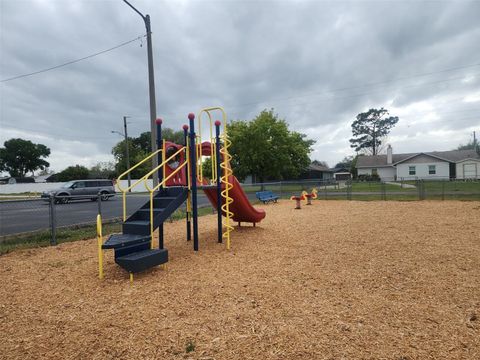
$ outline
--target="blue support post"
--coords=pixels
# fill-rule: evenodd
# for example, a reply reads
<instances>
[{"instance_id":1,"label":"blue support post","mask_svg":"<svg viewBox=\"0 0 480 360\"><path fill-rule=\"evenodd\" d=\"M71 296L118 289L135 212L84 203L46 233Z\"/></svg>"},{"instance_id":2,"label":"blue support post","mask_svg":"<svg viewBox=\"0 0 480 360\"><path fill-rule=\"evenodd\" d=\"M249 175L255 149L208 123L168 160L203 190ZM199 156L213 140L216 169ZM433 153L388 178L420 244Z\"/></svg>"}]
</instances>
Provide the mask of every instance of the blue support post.
<instances>
[{"instance_id":1,"label":"blue support post","mask_svg":"<svg viewBox=\"0 0 480 360\"><path fill-rule=\"evenodd\" d=\"M190 151L191 173L190 172L191 180L192 207L193 227L194 249L197 252L199 248L198 239L198 223L197 200L197 190L196 167L196 135L194 129L194 122L195 116L192 112L188 116L190 124Z\"/></svg>"},{"instance_id":2,"label":"blue support post","mask_svg":"<svg viewBox=\"0 0 480 360\"><path fill-rule=\"evenodd\" d=\"M189 190L187 201L186 221L187 231L187 241L191 241L191 227L189 203L191 200L191 193L189 188L188 192ZM183 125L184 137L184 143L186 147L187 145L188 131L188 125L184 124L186 125ZM187 165L185 168L185 174L186 184L184 185L188 186L189 168ZM187 155L187 151L185 151L185 161L189 161L186 157Z\"/></svg>"},{"instance_id":3,"label":"blue support post","mask_svg":"<svg viewBox=\"0 0 480 360\"><path fill-rule=\"evenodd\" d=\"M161 149L162 147L162 122L163 122L161 118L157 118L155 122L156 122L157 128L157 149ZM163 223L159 225L158 235L159 249L163 249L164 247L164 232ZM158 170L158 174L159 184L163 179L163 172L161 168L159 168ZM157 154L157 158L158 164L162 164L162 156L163 148L162 151ZM159 191L162 191L163 186L161 187L160 187Z\"/></svg>"},{"instance_id":4,"label":"blue support post","mask_svg":"<svg viewBox=\"0 0 480 360\"><path fill-rule=\"evenodd\" d=\"M215 149L216 153L216 160L217 182L217 205L218 227L218 243L222 243L222 213L221 208L222 204L221 191L221 168L220 163L221 165L220 148L220 128L221 122L217 120L215 121L216 147Z\"/></svg>"},{"instance_id":5,"label":"blue support post","mask_svg":"<svg viewBox=\"0 0 480 360\"><path fill-rule=\"evenodd\" d=\"M161 149L162 147L162 124L163 120L161 118L157 118L155 122L156 122L157 128L157 141L156 139L157 145L157 149ZM161 168L159 168L158 170L158 174L159 184L163 179L163 172ZM158 164L162 164L162 152L157 153L157 158Z\"/></svg>"}]
</instances>

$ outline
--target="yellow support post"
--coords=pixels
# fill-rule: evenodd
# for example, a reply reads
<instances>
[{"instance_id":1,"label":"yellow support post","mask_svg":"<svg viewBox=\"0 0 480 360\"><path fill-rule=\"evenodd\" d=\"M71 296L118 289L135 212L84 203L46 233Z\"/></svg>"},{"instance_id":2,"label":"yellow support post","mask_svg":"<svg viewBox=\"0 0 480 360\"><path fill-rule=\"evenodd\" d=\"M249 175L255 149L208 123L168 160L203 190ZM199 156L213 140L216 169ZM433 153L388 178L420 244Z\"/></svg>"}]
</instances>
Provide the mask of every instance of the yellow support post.
<instances>
[{"instance_id":1,"label":"yellow support post","mask_svg":"<svg viewBox=\"0 0 480 360\"><path fill-rule=\"evenodd\" d=\"M150 191L150 223L151 241L151 249L153 249L154 234L153 215L153 191Z\"/></svg>"},{"instance_id":2,"label":"yellow support post","mask_svg":"<svg viewBox=\"0 0 480 360\"><path fill-rule=\"evenodd\" d=\"M103 279L104 275L103 270L103 252L102 247L103 243L102 226L102 221L101 216L99 213L97 216L97 237L98 257L99 275L99 279Z\"/></svg>"},{"instance_id":3,"label":"yellow support post","mask_svg":"<svg viewBox=\"0 0 480 360\"><path fill-rule=\"evenodd\" d=\"M197 164L197 173L196 175L199 182L202 183L203 179L203 175L202 158L202 154L201 137L197 135L196 140L196 148L197 146L196 152L197 160L196 158Z\"/></svg>"},{"instance_id":4,"label":"yellow support post","mask_svg":"<svg viewBox=\"0 0 480 360\"><path fill-rule=\"evenodd\" d=\"M134 279L133 273L130 273L130 283L133 283L133 279Z\"/></svg>"}]
</instances>

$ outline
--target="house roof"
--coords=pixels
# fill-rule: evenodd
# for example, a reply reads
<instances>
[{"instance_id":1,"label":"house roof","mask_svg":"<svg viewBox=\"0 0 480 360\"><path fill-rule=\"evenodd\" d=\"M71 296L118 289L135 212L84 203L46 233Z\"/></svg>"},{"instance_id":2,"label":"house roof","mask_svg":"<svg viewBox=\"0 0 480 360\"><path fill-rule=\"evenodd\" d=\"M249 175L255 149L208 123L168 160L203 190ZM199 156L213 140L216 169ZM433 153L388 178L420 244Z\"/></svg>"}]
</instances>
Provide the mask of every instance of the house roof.
<instances>
[{"instance_id":1,"label":"house roof","mask_svg":"<svg viewBox=\"0 0 480 360\"><path fill-rule=\"evenodd\" d=\"M306 168L309 170L317 171L328 172L332 172L332 170L322 165L311 164Z\"/></svg>"},{"instance_id":2,"label":"house roof","mask_svg":"<svg viewBox=\"0 0 480 360\"><path fill-rule=\"evenodd\" d=\"M346 167L338 167L334 168L331 168L330 170L335 173L342 172L350 172L350 168Z\"/></svg>"},{"instance_id":3,"label":"house roof","mask_svg":"<svg viewBox=\"0 0 480 360\"><path fill-rule=\"evenodd\" d=\"M398 163L422 154L435 157L449 162L456 162L467 159L480 159L480 155L477 154L475 150L453 150L451 151L440 151L426 152L412 153L396 154L392 154L392 164L387 164L387 155L363 156L358 157L356 168L364 167L389 167L394 165Z\"/></svg>"}]
</instances>

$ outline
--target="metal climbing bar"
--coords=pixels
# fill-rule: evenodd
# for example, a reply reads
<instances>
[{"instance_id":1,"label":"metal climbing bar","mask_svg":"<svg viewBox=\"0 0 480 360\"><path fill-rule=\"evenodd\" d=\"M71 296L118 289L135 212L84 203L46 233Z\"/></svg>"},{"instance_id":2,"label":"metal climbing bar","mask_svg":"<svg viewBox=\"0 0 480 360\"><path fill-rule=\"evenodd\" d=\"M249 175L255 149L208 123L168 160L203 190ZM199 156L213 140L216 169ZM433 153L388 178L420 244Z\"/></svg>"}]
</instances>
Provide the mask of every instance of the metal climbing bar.
<instances>
[{"instance_id":1,"label":"metal climbing bar","mask_svg":"<svg viewBox=\"0 0 480 360\"><path fill-rule=\"evenodd\" d=\"M226 245L227 249L230 249L230 234L233 228L230 223L234 214L230 210L230 204L233 203L233 198L230 197L229 192L233 187L233 185L230 181L230 178L233 174L230 165L231 156L227 150L231 146L231 142L228 137L227 130L227 117L226 113L222 107L211 107L209 108L205 108L201 110L198 116L199 120L199 136L201 136L201 117L203 113L207 113L210 121L210 141L212 148L212 162L220 161L221 159L217 160L213 154L215 153L213 131L213 126L211 113L214 111L219 111L222 116L223 133L221 137L223 144L220 150L220 153L223 160L220 165L221 169L223 170L223 174L217 174L217 176L221 176L221 183L224 184L224 188L221 192L221 196L224 200L221 207L225 217L224 225L225 229L223 236L226 240Z\"/></svg>"},{"instance_id":2,"label":"metal climbing bar","mask_svg":"<svg viewBox=\"0 0 480 360\"><path fill-rule=\"evenodd\" d=\"M203 168L202 163L203 165L202 142L202 134L201 129L202 119L202 115L206 113L208 117L209 125L209 135L211 163L211 168L212 174L211 183L215 183L217 179L217 172L215 164L216 163L215 140L215 134L213 130L214 126L214 122L210 111L221 109L219 108L208 108L200 111L198 118L199 126L198 134L197 136L200 140L200 151L196 151L199 153L200 165L201 170L199 171L200 175L198 179L201 183L203 180Z\"/></svg>"}]
</instances>

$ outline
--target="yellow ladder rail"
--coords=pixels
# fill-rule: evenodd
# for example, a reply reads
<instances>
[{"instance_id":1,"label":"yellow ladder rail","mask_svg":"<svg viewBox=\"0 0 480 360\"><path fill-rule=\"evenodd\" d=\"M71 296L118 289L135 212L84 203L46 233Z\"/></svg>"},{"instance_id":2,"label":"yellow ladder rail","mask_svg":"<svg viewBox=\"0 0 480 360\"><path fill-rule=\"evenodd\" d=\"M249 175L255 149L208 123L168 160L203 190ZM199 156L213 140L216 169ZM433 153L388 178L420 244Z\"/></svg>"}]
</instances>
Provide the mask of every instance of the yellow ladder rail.
<instances>
[{"instance_id":1,"label":"yellow ladder rail","mask_svg":"<svg viewBox=\"0 0 480 360\"><path fill-rule=\"evenodd\" d=\"M211 107L209 108L205 108L201 110L198 116L199 122L199 135L201 138L201 117L203 113L207 113L210 121L210 138L213 139L213 120L211 114L214 111L219 111L222 116L223 133L221 137L223 143L223 147L221 147L220 152L223 157L223 160L220 166L223 171L223 175L217 173L217 176L221 176L221 181L224 185L224 189L221 191L221 195L224 199L221 209L224 213L224 221L225 231L222 236L226 239L226 245L227 249L230 249L230 233L234 228L230 225L230 221L234 214L230 209L230 204L233 203L233 198L230 197L229 192L233 187L233 185L230 181L230 177L233 173L230 167L231 154L227 151L231 144L231 142L228 137L227 130L227 117L226 113L222 107ZM215 154L214 142L211 140L211 147L212 154ZM212 156L212 162L216 163L216 158Z\"/></svg>"},{"instance_id":2,"label":"yellow ladder rail","mask_svg":"<svg viewBox=\"0 0 480 360\"><path fill-rule=\"evenodd\" d=\"M213 130L214 126L214 122L212 118L211 111L218 110L222 111L224 113L223 109L215 107L211 108L202 109L199 114L198 117L199 126L198 131L198 136L201 144L202 134L201 126L202 122L202 116L205 112L207 114L209 122L209 127L210 131L209 133L210 137L209 142L210 142L211 160L211 166L212 174L211 183L215 183L217 180L217 175L218 177L216 166L215 167L216 162L215 139L214 131ZM202 183L203 177L203 170L198 180ZM200 156L200 168L203 160L202 156ZM202 150L200 145L200 155L202 155ZM226 123L226 116L224 119Z\"/></svg>"}]
</instances>

